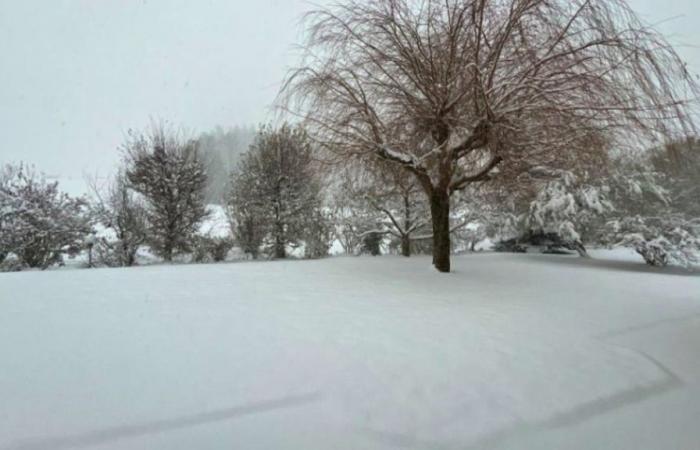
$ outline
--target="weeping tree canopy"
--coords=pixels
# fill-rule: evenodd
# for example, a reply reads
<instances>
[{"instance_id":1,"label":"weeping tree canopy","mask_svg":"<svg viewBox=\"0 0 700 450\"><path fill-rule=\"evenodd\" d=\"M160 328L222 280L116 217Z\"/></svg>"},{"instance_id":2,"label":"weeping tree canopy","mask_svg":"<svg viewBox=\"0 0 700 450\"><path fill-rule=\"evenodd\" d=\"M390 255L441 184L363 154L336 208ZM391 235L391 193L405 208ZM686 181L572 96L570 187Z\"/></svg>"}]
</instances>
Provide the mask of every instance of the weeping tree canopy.
<instances>
[{"instance_id":1,"label":"weeping tree canopy","mask_svg":"<svg viewBox=\"0 0 700 450\"><path fill-rule=\"evenodd\" d=\"M415 175L426 194L430 197L434 236L434 263L440 271L449 271L449 196L472 183L499 177L511 178L540 166L572 169L584 162L599 158L604 150L636 145L644 141L685 135L693 131L692 108L699 90L680 58L662 36L641 22L624 0L346 0L331 7L310 12L307 17L306 53L301 66L291 71L282 91L285 108L305 119L314 138L339 162L352 157L381 159L398 165Z\"/></svg>"}]
</instances>

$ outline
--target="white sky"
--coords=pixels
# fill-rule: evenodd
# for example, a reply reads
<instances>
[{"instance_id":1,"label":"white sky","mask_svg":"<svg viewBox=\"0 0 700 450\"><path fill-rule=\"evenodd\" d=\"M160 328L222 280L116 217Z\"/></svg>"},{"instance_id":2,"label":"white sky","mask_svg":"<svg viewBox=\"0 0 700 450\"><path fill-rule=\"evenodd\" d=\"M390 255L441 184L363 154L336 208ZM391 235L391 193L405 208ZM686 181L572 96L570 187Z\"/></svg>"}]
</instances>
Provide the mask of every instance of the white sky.
<instances>
[{"instance_id":1,"label":"white sky","mask_svg":"<svg viewBox=\"0 0 700 450\"><path fill-rule=\"evenodd\" d=\"M217 125L228 126L259 123L269 117L269 108L288 66L296 61L292 47L300 41L299 17L311 4L300 0L0 0L0 163L23 160L50 174L75 177L88 173L111 171L119 156L116 150L127 129L145 127L151 118L162 118L195 131L206 131ZM694 73L700 73L700 0L630 0L631 5L650 23L664 22L658 26L678 47Z\"/></svg>"}]
</instances>

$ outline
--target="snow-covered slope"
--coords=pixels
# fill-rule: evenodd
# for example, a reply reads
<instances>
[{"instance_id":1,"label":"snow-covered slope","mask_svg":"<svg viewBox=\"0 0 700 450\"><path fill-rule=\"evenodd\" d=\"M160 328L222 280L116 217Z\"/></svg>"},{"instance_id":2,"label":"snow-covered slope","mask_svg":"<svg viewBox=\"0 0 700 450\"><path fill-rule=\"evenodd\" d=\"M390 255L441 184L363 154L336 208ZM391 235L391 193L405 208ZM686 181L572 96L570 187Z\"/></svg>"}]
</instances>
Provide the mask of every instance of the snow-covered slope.
<instances>
[{"instance_id":1,"label":"snow-covered slope","mask_svg":"<svg viewBox=\"0 0 700 450\"><path fill-rule=\"evenodd\" d=\"M453 274L434 273L427 258L333 258L324 260L36 272L0 274L0 450L49 450L78 448L121 449L442 449L497 448L686 449L700 441L700 277L682 272L662 273L628 261L586 261L576 258L535 255L477 254L455 258Z\"/></svg>"}]
</instances>

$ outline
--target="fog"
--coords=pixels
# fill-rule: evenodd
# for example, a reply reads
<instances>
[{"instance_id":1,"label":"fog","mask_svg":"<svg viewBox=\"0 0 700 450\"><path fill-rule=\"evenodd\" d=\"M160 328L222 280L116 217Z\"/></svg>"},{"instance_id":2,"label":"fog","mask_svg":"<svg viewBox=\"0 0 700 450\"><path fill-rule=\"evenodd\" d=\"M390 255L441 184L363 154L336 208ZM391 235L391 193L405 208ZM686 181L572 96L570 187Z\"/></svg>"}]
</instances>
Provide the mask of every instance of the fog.
<instances>
[{"instance_id":1,"label":"fog","mask_svg":"<svg viewBox=\"0 0 700 450\"><path fill-rule=\"evenodd\" d=\"M3 139L0 149L0 162L27 161L52 175L64 178L80 178L86 173L109 173L119 158L117 148L129 128L139 129L147 126L151 118L164 119L198 133L210 131L217 126L252 125L269 120L271 105L287 67L296 61L294 45L300 41L300 17L312 4L299 0L218 0L200 1L168 0L85 0L25 1L0 0L0 54L4 55L0 74L0 121ZM630 3L648 22L656 24L678 48L694 73L700 72L700 4L695 0L634 0Z\"/></svg>"}]
</instances>

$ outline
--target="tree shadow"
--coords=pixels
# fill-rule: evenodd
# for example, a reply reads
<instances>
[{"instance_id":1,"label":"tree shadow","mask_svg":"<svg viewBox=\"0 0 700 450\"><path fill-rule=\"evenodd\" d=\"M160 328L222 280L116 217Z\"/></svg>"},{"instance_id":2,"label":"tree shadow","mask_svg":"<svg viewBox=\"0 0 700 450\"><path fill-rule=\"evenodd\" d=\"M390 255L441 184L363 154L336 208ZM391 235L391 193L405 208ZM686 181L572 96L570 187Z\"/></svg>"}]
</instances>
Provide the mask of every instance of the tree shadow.
<instances>
[{"instance_id":1,"label":"tree shadow","mask_svg":"<svg viewBox=\"0 0 700 450\"><path fill-rule=\"evenodd\" d=\"M237 406L203 413L137 424L119 426L89 431L84 433L66 436L58 436L30 439L1 447L0 450L58 450L83 448L112 442L118 440L143 436L234 419L240 417L282 409L295 407L317 401L320 397L320 393L313 393L303 395L287 397L269 401Z\"/></svg>"},{"instance_id":2,"label":"tree shadow","mask_svg":"<svg viewBox=\"0 0 700 450\"><path fill-rule=\"evenodd\" d=\"M700 277L700 268L688 268L668 266L663 268L650 266L641 261L632 261L590 258L568 255L536 254L526 254L522 256L531 260L534 262L562 264L582 268L598 270L610 270L659 275L668 275L692 277Z\"/></svg>"}]
</instances>

